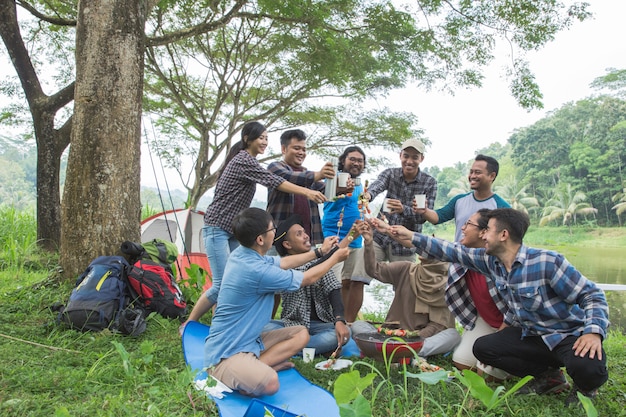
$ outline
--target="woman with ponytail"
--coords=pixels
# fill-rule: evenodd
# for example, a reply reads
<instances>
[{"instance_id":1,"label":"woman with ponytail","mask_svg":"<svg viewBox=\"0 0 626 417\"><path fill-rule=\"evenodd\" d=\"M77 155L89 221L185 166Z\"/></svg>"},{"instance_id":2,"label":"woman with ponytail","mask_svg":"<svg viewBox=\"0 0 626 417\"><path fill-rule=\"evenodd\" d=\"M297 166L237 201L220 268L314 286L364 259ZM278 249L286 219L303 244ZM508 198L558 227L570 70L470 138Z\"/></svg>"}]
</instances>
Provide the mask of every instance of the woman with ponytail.
<instances>
[{"instance_id":1,"label":"woman with ponytail","mask_svg":"<svg viewBox=\"0 0 626 417\"><path fill-rule=\"evenodd\" d=\"M287 193L299 194L317 203L325 202L325 197L323 193L293 184L263 168L256 158L259 154L263 154L268 144L268 137L266 128L261 123L254 121L245 124L242 129L241 140L232 147L219 173L213 201L207 208L204 219L203 237L212 275L212 286L197 302L188 319L196 321L216 303L226 262L231 251L240 245L234 237L231 225L233 219L241 210L249 208L256 190L256 184L260 184L270 188L274 188Z\"/></svg>"}]
</instances>

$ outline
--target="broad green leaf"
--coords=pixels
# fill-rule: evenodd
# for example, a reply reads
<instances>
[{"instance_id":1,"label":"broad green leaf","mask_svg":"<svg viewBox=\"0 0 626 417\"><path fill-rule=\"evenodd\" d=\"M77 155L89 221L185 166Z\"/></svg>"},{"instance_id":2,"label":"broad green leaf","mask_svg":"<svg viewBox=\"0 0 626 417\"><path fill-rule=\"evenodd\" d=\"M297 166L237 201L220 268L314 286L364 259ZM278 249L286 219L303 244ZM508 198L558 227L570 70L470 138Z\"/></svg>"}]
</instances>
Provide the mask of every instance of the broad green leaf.
<instances>
[{"instance_id":1,"label":"broad green leaf","mask_svg":"<svg viewBox=\"0 0 626 417\"><path fill-rule=\"evenodd\" d=\"M424 372L416 373L406 372L406 375L411 378L415 378L427 384L432 385L442 381L447 381L449 376L447 371L443 370L432 372Z\"/></svg>"},{"instance_id":2,"label":"broad green leaf","mask_svg":"<svg viewBox=\"0 0 626 417\"><path fill-rule=\"evenodd\" d=\"M363 377L360 377L360 373L356 370L352 370L352 371L341 374L337 379L333 387L333 393L336 400L337 404L345 404L350 402L356 398L364 390L371 385L377 374L371 373L367 374Z\"/></svg>"},{"instance_id":3,"label":"broad green leaf","mask_svg":"<svg viewBox=\"0 0 626 417\"><path fill-rule=\"evenodd\" d=\"M577 395L582 404L583 408L585 411L587 415L587 417L598 417L598 413L592 401L589 397L584 396L582 393L578 392L577 391Z\"/></svg>"},{"instance_id":4,"label":"broad green leaf","mask_svg":"<svg viewBox=\"0 0 626 417\"><path fill-rule=\"evenodd\" d=\"M339 404L340 417L372 417L372 413L371 406L367 399L363 395L359 394L351 404Z\"/></svg>"}]
</instances>

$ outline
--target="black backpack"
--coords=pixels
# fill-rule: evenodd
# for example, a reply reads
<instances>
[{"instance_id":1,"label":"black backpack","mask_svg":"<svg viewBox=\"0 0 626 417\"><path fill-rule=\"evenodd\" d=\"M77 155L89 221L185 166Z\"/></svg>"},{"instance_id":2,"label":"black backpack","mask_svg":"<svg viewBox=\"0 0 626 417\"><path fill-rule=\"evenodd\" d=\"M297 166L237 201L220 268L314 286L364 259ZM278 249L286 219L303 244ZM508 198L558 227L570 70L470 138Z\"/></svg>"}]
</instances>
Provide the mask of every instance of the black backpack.
<instances>
[{"instance_id":1,"label":"black backpack","mask_svg":"<svg viewBox=\"0 0 626 417\"><path fill-rule=\"evenodd\" d=\"M120 256L100 256L93 260L82 274L77 278L76 285L69 298L67 305L61 308L57 320L71 328L82 331L100 331L106 328L135 336L141 334L146 327L143 311L129 304L129 289L127 288L126 271L129 265L125 258Z\"/></svg>"},{"instance_id":2,"label":"black backpack","mask_svg":"<svg viewBox=\"0 0 626 417\"><path fill-rule=\"evenodd\" d=\"M155 312L167 318L181 318L186 314L187 310L186 302L182 293L176 282L169 265L147 259L140 259L133 264L128 270L127 277L129 283L134 292L136 292L138 296L137 302L141 303L149 312Z\"/></svg>"}]
</instances>

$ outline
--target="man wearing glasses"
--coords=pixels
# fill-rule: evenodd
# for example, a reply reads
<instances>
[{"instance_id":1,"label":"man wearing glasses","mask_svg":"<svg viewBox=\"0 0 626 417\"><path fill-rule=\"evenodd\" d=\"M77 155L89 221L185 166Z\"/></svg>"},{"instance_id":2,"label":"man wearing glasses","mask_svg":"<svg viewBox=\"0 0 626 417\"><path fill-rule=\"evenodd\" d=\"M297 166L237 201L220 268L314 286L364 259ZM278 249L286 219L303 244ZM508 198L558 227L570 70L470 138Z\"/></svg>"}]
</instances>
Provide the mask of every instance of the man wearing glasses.
<instances>
[{"instance_id":1,"label":"man wearing glasses","mask_svg":"<svg viewBox=\"0 0 626 417\"><path fill-rule=\"evenodd\" d=\"M297 290L303 286L312 285L325 275L335 263L342 261L348 256L348 249L338 249L329 258L305 271L291 269L314 260L319 252L313 251L281 258L265 255L272 246L276 235L276 228L270 214L260 208L248 208L239 213L233 220L233 232L240 245L228 258L209 335L206 340L204 365L208 373L232 389L247 395L257 396L275 394L279 388L278 371L294 367L289 359L305 347L309 339L308 329L303 326L293 326L262 333L263 327L269 322L276 292ZM327 254L336 243L337 239L327 239L320 250Z\"/></svg>"},{"instance_id":2,"label":"man wearing glasses","mask_svg":"<svg viewBox=\"0 0 626 417\"><path fill-rule=\"evenodd\" d=\"M357 146L348 146L338 159L338 168L340 172L349 173L354 187L349 194L345 194L340 198L324 203L324 215L322 221L322 226L325 237L336 236L341 240L347 237L355 221L363 217L363 207L359 207L359 198L363 193L365 184L361 184L361 176L366 166L366 157L362 149ZM362 237L356 236L349 245L350 255L346 261L333 266L333 271L341 282L341 295L345 311L345 319L349 324L355 321L363 302L364 285L369 284L372 278L367 275L364 268Z\"/></svg>"},{"instance_id":3,"label":"man wearing glasses","mask_svg":"<svg viewBox=\"0 0 626 417\"><path fill-rule=\"evenodd\" d=\"M453 352L452 360L455 367L460 370L467 369L477 370L491 379L500 380L506 379L509 375L502 370L483 364L477 360L473 353L473 348L475 340L482 336L494 333L502 327L504 316L508 311L507 303L499 293L493 281L488 279L481 273L459 264L454 263L450 265L448 283L445 292L445 300L456 319L464 329L460 342ZM484 248L485 242L481 239L488 226L488 217L489 209L481 209L470 217L461 228L462 234L459 243L469 248Z\"/></svg>"},{"instance_id":4,"label":"man wearing glasses","mask_svg":"<svg viewBox=\"0 0 626 417\"><path fill-rule=\"evenodd\" d=\"M468 175L468 179L471 191L467 193L458 195L454 197L443 207L437 210L433 210L429 208L422 209L418 209L414 201L412 210L421 215L428 221L433 224L441 224L450 220L455 219L456 226L455 241L460 241L463 226L472 214L476 213L481 208L491 209L502 208L508 208L511 206L499 196L492 191L492 185L498 175L499 167L499 162L494 158L480 154L476 156Z\"/></svg>"}]
</instances>

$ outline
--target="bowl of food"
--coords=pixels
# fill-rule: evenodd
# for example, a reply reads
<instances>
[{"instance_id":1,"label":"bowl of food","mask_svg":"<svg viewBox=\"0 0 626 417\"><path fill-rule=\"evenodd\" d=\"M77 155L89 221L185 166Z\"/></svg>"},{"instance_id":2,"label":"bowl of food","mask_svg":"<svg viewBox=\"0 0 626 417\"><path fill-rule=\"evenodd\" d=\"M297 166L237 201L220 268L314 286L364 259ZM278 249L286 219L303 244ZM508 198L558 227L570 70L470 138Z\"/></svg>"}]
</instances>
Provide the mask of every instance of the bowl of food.
<instances>
[{"instance_id":1,"label":"bowl of food","mask_svg":"<svg viewBox=\"0 0 626 417\"><path fill-rule=\"evenodd\" d=\"M407 335L403 336L392 334L385 334L385 332L369 332L352 336L363 355L383 362L386 355L387 360L398 361L408 358L413 358L422 348L424 341L420 336L414 335ZM402 333L401 329L395 329L400 331L400 335Z\"/></svg>"}]
</instances>

